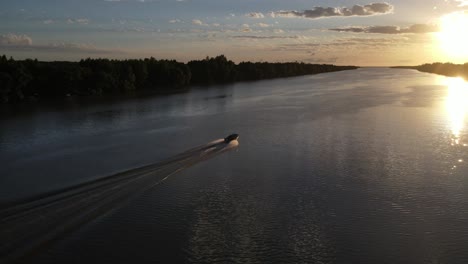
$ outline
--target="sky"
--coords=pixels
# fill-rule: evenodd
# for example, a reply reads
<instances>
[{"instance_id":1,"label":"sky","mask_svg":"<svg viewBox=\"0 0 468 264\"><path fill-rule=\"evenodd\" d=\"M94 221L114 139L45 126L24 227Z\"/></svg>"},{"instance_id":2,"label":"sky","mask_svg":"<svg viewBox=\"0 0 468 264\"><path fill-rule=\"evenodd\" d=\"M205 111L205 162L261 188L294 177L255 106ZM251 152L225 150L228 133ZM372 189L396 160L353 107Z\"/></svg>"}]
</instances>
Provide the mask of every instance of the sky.
<instances>
[{"instance_id":1,"label":"sky","mask_svg":"<svg viewBox=\"0 0 468 264\"><path fill-rule=\"evenodd\" d=\"M271 62L298 61L309 63L326 63L342 65L374 66L413 65L438 61L460 63L468 62L468 2L467 0L398 0L377 2L356 0L237 0L233 1L217 0L1 0L0 5L0 53L17 59L34 58L41 60L78 60L84 58L113 58L120 59L154 57L158 59L175 59L184 62L223 54L234 62L249 61L267 61Z\"/></svg>"}]
</instances>

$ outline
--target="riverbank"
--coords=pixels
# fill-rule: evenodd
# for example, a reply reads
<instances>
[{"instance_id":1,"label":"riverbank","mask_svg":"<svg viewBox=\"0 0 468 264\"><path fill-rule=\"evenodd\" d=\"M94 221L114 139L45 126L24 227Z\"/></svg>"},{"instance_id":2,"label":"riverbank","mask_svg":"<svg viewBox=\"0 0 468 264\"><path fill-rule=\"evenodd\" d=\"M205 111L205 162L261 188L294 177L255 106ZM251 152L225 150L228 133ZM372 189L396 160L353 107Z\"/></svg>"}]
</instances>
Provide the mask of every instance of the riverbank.
<instances>
[{"instance_id":1,"label":"riverbank","mask_svg":"<svg viewBox=\"0 0 468 264\"><path fill-rule=\"evenodd\" d=\"M422 72L432 73L446 76L451 77L461 77L468 80L468 63L463 64L441 63L432 63L430 64L425 64L417 66L403 66L391 67L394 68L411 69L415 69Z\"/></svg>"},{"instance_id":2,"label":"riverbank","mask_svg":"<svg viewBox=\"0 0 468 264\"><path fill-rule=\"evenodd\" d=\"M55 101L64 101L70 98L111 97L131 97L143 94L159 94L176 93L187 89L192 86L204 86L298 76L355 69L359 68L354 66L340 66L324 64L308 64L296 62L284 63L250 62L242 62L237 64L229 60L224 55L183 63L172 60L157 60L153 58L133 60L88 59L77 62L43 62L31 59L18 61L4 56L0 57L0 103L9 104Z\"/></svg>"}]
</instances>

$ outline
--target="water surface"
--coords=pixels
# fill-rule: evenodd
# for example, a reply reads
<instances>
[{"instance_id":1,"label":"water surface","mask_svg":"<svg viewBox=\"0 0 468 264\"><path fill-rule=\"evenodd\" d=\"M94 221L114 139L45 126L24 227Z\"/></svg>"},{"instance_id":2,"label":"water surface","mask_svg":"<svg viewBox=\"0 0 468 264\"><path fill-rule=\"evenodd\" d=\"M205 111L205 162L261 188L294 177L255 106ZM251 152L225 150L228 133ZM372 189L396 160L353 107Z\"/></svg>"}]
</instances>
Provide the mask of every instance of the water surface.
<instances>
[{"instance_id":1,"label":"water surface","mask_svg":"<svg viewBox=\"0 0 468 264\"><path fill-rule=\"evenodd\" d=\"M183 94L98 105L42 109L36 112L2 120L0 134L0 201L4 203L91 180L163 160L193 147L234 132L241 134L238 149L218 156L178 173L118 210L102 216L38 251L33 257L34 263L184 263L466 263L468 259L468 135L467 125L468 85L461 80L401 69L360 69L358 70L199 89Z\"/></svg>"}]
</instances>

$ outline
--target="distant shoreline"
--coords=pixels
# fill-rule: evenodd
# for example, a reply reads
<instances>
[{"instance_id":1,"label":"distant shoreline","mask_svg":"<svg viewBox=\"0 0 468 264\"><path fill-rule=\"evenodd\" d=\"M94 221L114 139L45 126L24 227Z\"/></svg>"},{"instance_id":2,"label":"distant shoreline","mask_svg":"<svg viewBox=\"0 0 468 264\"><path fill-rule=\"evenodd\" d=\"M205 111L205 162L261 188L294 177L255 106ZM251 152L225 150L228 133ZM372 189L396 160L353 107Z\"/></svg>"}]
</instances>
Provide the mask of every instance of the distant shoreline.
<instances>
[{"instance_id":1,"label":"distant shoreline","mask_svg":"<svg viewBox=\"0 0 468 264\"><path fill-rule=\"evenodd\" d=\"M188 90L194 86L205 86L299 76L356 69L360 67L352 66L340 66L325 64L309 64L297 62L281 63L253 62L242 62L237 64L227 59L224 55L183 63L172 60L157 60L153 58L129 60L87 59L76 62L57 61L53 62L45 62L31 59L23 60L15 60L4 55L0 57L0 104L28 104L36 102L46 103L50 101L59 102L68 100L72 98L113 98L132 98L136 97L176 93Z\"/></svg>"},{"instance_id":2,"label":"distant shoreline","mask_svg":"<svg viewBox=\"0 0 468 264\"><path fill-rule=\"evenodd\" d=\"M433 63L429 64L425 64L417 66L396 66L390 68L409 69L413 69L417 70L421 72L432 73L450 77L461 77L468 81L468 63L463 64L443 63Z\"/></svg>"}]
</instances>

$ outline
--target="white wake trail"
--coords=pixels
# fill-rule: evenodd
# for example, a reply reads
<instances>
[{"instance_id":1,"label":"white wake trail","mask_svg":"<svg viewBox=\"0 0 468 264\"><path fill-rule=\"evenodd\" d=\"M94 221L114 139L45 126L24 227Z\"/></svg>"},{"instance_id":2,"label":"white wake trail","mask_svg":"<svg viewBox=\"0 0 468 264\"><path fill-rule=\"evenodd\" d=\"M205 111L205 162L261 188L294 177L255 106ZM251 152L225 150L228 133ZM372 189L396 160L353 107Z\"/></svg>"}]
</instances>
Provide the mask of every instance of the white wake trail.
<instances>
[{"instance_id":1,"label":"white wake trail","mask_svg":"<svg viewBox=\"0 0 468 264\"><path fill-rule=\"evenodd\" d=\"M0 209L0 263L12 262L29 255L34 254L35 250L90 221L120 207L131 199L166 180L171 176L191 166L237 147L239 142L224 143L224 139L219 139L181 153L165 161L130 170L90 182L30 199L4 207Z\"/></svg>"}]
</instances>

